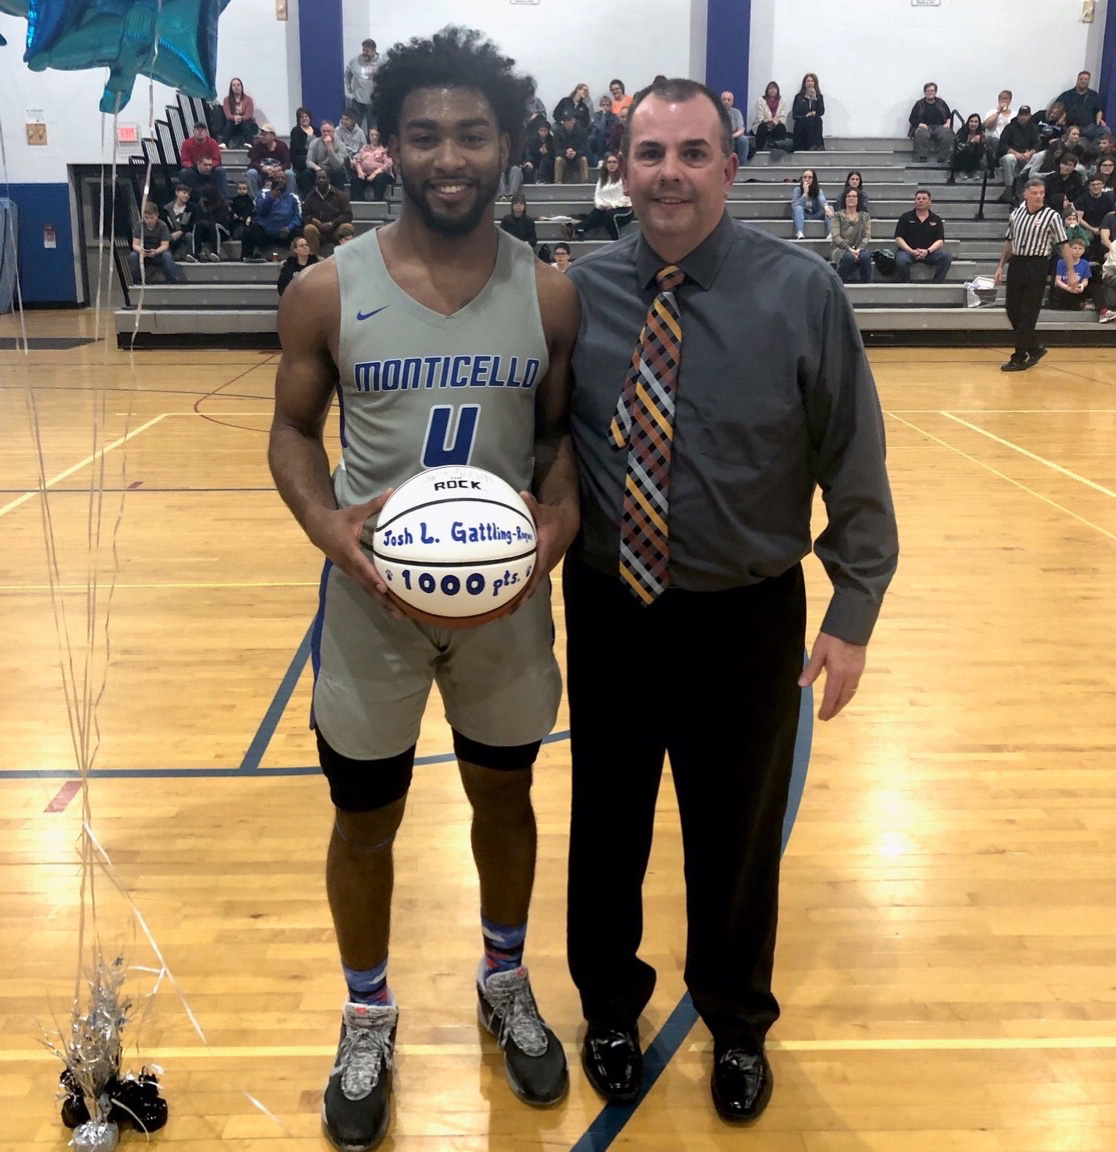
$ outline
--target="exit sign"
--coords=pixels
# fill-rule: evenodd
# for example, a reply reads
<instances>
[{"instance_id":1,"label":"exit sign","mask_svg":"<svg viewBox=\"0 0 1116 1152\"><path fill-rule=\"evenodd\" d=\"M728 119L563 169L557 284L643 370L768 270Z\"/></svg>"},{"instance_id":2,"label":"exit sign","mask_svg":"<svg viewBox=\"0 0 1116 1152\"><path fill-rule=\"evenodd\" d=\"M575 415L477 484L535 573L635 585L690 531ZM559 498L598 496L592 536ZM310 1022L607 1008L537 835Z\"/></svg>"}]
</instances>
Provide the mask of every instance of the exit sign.
<instances>
[{"instance_id":1,"label":"exit sign","mask_svg":"<svg viewBox=\"0 0 1116 1152\"><path fill-rule=\"evenodd\" d=\"M134 123L126 123L117 125L117 139L119 143L126 144L134 144L138 142L139 138L139 134L138 125Z\"/></svg>"}]
</instances>

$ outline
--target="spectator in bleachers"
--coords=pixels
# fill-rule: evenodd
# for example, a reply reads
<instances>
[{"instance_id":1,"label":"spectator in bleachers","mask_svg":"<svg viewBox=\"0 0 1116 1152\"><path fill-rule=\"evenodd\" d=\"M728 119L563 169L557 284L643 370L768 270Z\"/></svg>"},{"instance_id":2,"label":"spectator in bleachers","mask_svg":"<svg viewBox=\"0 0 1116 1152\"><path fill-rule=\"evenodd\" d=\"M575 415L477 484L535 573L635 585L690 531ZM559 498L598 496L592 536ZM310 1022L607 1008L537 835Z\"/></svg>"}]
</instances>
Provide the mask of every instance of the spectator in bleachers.
<instances>
[{"instance_id":1,"label":"spectator in bleachers","mask_svg":"<svg viewBox=\"0 0 1116 1152\"><path fill-rule=\"evenodd\" d=\"M831 261L834 265L842 282L849 283L857 273L861 282L870 283L872 278L872 262L868 247L871 240L871 223L869 214L859 209L859 190L855 188L845 188L843 208L834 215L831 221Z\"/></svg>"},{"instance_id":2,"label":"spectator in bleachers","mask_svg":"<svg viewBox=\"0 0 1116 1152\"><path fill-rule=\"evenodd\" d=\"M245 175L254 198L259 197L263 183L263 168L277 166L287 173L290 186L294 186L294 176L290 151L286 143L278 139L273 125L265 122L261 127L256 141L248 151L248 164Z\"/></svg>"},{"instance_id":3,"label":"spectator in bleachers","mask_svg":"<svg viewBox=\"0 0 1116 1152\"><path fill-rule=\"evenodd\" d=\"M608 146L610 133L613 125L618 122L618 118L612 111L612 101L610 96L605 95L600 98L597 112L594 113L592 124L589 134L589 160L590 166L596 166L609 150Z\"/></svg>"},{"instance_id":4,"label":"spectator in bleachers","mask_svg":"<svg viewBox=\"0 0 1116 1152\"><path fill-rule=\"evenodd\" d=\"M350 60L346 67L344 75L344 86L347 105L353 109L356 114L356 119L365 130L375 126L371 114L371 105L374 88L374 76L381 62L375 41L369 38L363 41L361 53Z\"/></svg>"},{"instance_id":5,"label":"spectator in bleachers","mask_svg":"<svg viewBox=\"0 0 1116 1152\"><path fill-rule=\"evenodd\" d=\"M508 201L518 193L524 181L523 170L520 165L511 163L509 154L509 164L501 171L497 189L497 200Z\"/></svg>"},{"instance_id":6,"label":"spectator in bleachers","mask_svg":"<svg viewBox=\"0 0 1116 1152\"><path fill-rule=\"evenodd\" d=\"M524 122L524 127L530 129L539 118L546 119L546 106L538 96L533 84L529 90L525 105Z\"/></svg>"},{"instance_id":7,"label":"spectator in bleachers","mask_svg":"<svg viewBox=\"0 0 1116 1152\"><path fill-rule=\"evenodd\" d=\"M524 183L550 184L554 181L555 141L548 121L543 119L536 122L535 132L529 135L525 144L524 159L522 166Z\"/></svg>"},{"instance_id":8,"label":"spectator in bleachers","mask_svg":"<svg viewBox=\"0 0 1116 1152\"><path fill-rule=\"evenodd\" d=\"M1116 191L1116 157L1110 156L1105 156L1099 160L1096 169L1097 173L1101 175L1106 189Z\"/></svg>"},{"instance_id":9,"label":"spectator in bleachers","mask_svg":"<svg viewBox=\"0 0 1116 1152\"><path fill-rule=\"evenodd\" d=\"M194 224L195 253L201 259L217 262L221 260L221 243L231 236L232 222L229 202L213 187L208 187L201 193Z\"/></svg>"},{"instance_id":10,"label":"spectator in bleachers","mask_svg":"<svg viewBox=\"0 0 1116 1152\"><path fill-rule=\"evenodd\" d=\"M795 240L805 239L804 228L805 220L823 220L834 215L821 188L814 170L807 167L802 173L799 183L792 193L791 208Z\"/></svg>"},{"instance_id":11,"label":"spectator in bleachers","mask_svg":"<svg viewBox=\"0 0 1116 1152\"><path fill-rule=\"evenodd\" d=\"M554 248L554 263L552 266L563 272L567 272L571 262L571 251L569 245L564 242L558 242Z\"/></svg>"},{"instance_id":12,"label":"spectator in bleachers","mask_svg":"<svg viewBox=\"0 0 1116 1152\"><path fill-rule=\"evenodd\" d=\"M1103 104L1098 92L1090 88L1091 74L1087 71L1083 71L1078 74L1075 87L1067 90L1056 99L1064 105L1068 125L1080 126L1082 135L1087 139L1095 139L1107 126L1104 117Z\"/></svg>"},{"instance_id":13,"label":"spectator in bleachers","mask_svg":"<svg viewBox=\"0 0 1116 1152\"><path fill-rule=\"evenodd\" d=\"M307 167L316 174L324 171L335 187L344 188L348 182L348 170L346 166L347 153L343 145L336 141L334 125L329 120L322 120L320 127L320 135L310 143L307 154Z\"/></svg>"},{"instance_id":14,"label":"spectator in bleachers","mask_svg":"<svg viewBox=\"0 0 1116 1152\"><path fill-rule=\"evenodd\" d=\"M1013 119L1004 128L1000 135L999 146L999 158L1003 174L1004 190L1000 198L1001 202L1014 203L1014 185L1017 173L1026 167L1039 151L1041 144L1038 125L1032 117L1030 106L1022 105Z\"/></svg>"},{"instance_id":15,"label":"spectator in bleachers","mask_svg":"<svg viewBox=\"0 0 1116 1152\"><path fill-rule=\"evenodd\" d=\"M178 179L190 189L191 197L195 202L199 201L206 190L212 188L223 197L227 195L227 187L224 169L220 167L220 179L218 179L217 171L210 155L199 156L196 166L189 168L183 168Z\"/></svg>"},{"instance_id":16,"label":"spectator in bleachers","mask_svg":"<svg viewBox=\"0 0 1116 1152\"><path fill-rule=\"evenodd\" d=\"M174 259L170 251L171 240L169 227L160 217L158 205L148 200L144 205L141 219L133 231L132 249L127 255L133 283L137 284L146 279L146 270L151 265L160 268L168 284L179 283L179 278Z\"/></svg>"},{"instance_id":17,"label":"spectator in bleachers","mask_svg":"<svg viewBox=\"0 0 1116 1152\"><path fill-rule=\"evenodd\" d=\"M988 112L983 120L986 140L990 146L995 145L993 155L998 154L999 140L1007 126L1014 119L1011 107L1013 96L1011 90L1004 89L998 95L996 107Z\"/></svg>"},{"instance_id":18,"label":"spectator in bleachers","mask_svg":"<svg viewBox=\"0 0 1116 1152\"><path fill-rule=\"evenodd\" d=\"M255 199L252 222L244 232L242 240L242 259L251 262L266 262L266 258L256 255L260 249L273 245L285 245L301 234L301 216L297 198L288 188L287 174L277 167L272 170L274 174L267 178L261 194Z\"/></svg>"},{"instance_id":19,"label":"spectator in bleachers","mask_svg":"<svg viewBox=\"0 0 1116 1152\"><path fill-rule=\"evenodd\" d=\"M503 231L528 244L532 251L536 250L538 244L535 220L527 213L527 202L525 196L521 193L512 194L510 205L510 210L501 221L500 226Z\"/></svg>"},{"instance_id":20,"label":"spectator in bleachers","mask_svg":"<svg viewBox=\"0 0 1116 1152\"><path fill-rule=\"evenodd\" d=\"M241 79L235 76L230 83L228 94L223 100L222 107L225 119L220 146L228 148L240 148L249 147L258 133L258 126L255 119L254 103L251 97L245 93Z\"/></svg>"},{"instance_id":21,"label":"spectator in bleachers","mask_svg":"<svg viewBox=\"0 0 1116 1152\"><path fill-rule=\"evenodd\" d=\"M300 107L296 110L294 127L291 128L289 149L298 192L303 196L313 187L314 174L306 165L307 154L310 143L317 135L313 122L312 114L308 108Z\"/></svg>"},{"instance_id":22,"label":"spectator in bleachers","mask_svg":"<svg viewBox=\"0 0 1116 1152\"><path fill-rule=\"evenodd\" d=\"M575 175L579 183L588 183L588 163L587 159L588 139L587 131L576 119L571 109L566 109L564 118L554 133L554 182L560 184L564 183L571 173Z\"/></svg>"},{"instance_id":23,"label":"spectator in bleachers","mask_svg":"<svg viewBox=\"0 0 1116 1152\"><path fill-rule=\"evenodd\" d=\"M385 200L389 189L395 182L393 161L386 147L382 145L378 129L372 128L369 133L369 140L352 161L352 197L354 201Z\"/></svg>"},{"instance_id":24,"label":"spectator in bleachers","mask_svg":"<svg viewBox=\"0 0 1116 1152\"><path fill-rule=\"evenodd\" d=\"M859 193L859 211L864 212L870 212L870 198L863 184L862 173L858 170L851 170L847 175L842 191L839 196L837 202L838 209L844 209L848 191L855 188Z\"/></svg>"},{"instance_id":25,"label":"spectator in bleachers","mask_svg":"<svg viewBox=\"0 0 1116 1152\"><path fill-rule=\"evenodd\" d=\"M943 221L931 210L932 198L928 188L919 188L915 194L914 208L898 218L895 232L896 251L896 275L901 282L910 282L910 268L918 262L934 267L934 282L941 282L945 280L952 262L952 257L945 247L945 231Z\"/></svg>"},{"instance_id":26,"label":"spectator in bleachers","mask_svg":"<svg viewBox=\"0 0 1116 1152\"><path fill-rule=\"evenodd\" d=\"M1081 311L1086 308L1087 299L1092 299L1099 314L1105 307L1102 281L1098 278L1095 282L1090 264L1085 255L1085 246L1082 240L1076 238L1069 241L1068 245L1077 277L1072 286L1068 281L1068 265L1064 258L1058 259L1049 297L1049 307L1059 310Z\"/></svg>"},{"instance_id":27,"label":"spectator in bleachers","mask_svg":"<svg viewBox=\"0 0 1116 1152\"><path fill-rule=\"evenodd\" d=\"M1039 119L1038 125L1042 150L1047 148L1050 142L1061 137L1068 125L1068 121L1064 104L1059 100L1054 100Z\"/></svg>"},{"instance_id":28,"label":"spectator in bleachers","mask_svg":"<svg viewBox=\"0 0 1116 1152\"><path fill-rule=\"evenodd\" d=\"M809 72L803 77L802 84L792 103L793 133L793 142L796 151L824 151L823 119L825 112L824 100L816 74Z\"/></svg>"},{"instance_id":29,"label":"spectator in bleachers","mask_svg":"<svg viewBox=\"0 0 1116 1152\"><path fill-rule=\"evenodd\" d=\"M951 160L951 172L963 180L977 179L987 155L984 125L979 114L973 113L967 119L965 124L956 132L953 154Z\"/></svg>"},{"instance_id":30,"label":"spectator in bleachers","mask_svg":"<svg viewBox=\"0 0 1116 1152\"><path fill-rule=\"evenodd\" d=\"M334 131L335 144L344 148L346 155L346 167L351 170L352 160L369 141L369 137L356 121L356 112L351 108L347 108L342 114L340 120Z\"/></svg>"},{"instance_id":31,"label":"spectator in bleachers","mask_svg":"<svg viewBox=\"0 0 1116 1152\"><path fill-rule=\"evenodd\" d=\"M1079 239L1087 246L1089 238L1089 234L1081 222L1076 206L1067 202L1062 212L1063 221L1068 240Z\"/></svg>"},{"instance_id":32,"label":"spectator in bleachers","mask_svg":"<svg viewBox=\"0 0 1116 1152\"><path fill-rule=\"evenodd\" d=\"M1099 174L1094 174L1089 180L1085 193L1074 201L1074 205L1079 215L1081 223L1088 236L1087 256L1090 261L1102 261L1107 251L1101 241L1101 228L1105 220L1116 208L1116 195L1105 188L1103 180Z\"/></svg>"},{"instance_id":33,"label":"spectator in bleachers","mask_svg":"<svg viewBox=\"0 0 1116 1152\"><path fill-rule=\"evenodd\" d=\"M251 223L254 211L254 199L251 193L249 184L246 179L238 182L236 188L236 194L230 202L230 239L236 241L242 241L244 234Z\"/></svg>"},{"instance_id":34,"label":"spectator in bleachers","mask_svg":"<svg viewBox=\"0 0 1116 1152\"><path fill-rule=\"evenodd\" d=\"M627 113L634 97L626 93L625 86L621 80L615 78L610 81L609 87L611 98L611 109L614 115L619 116Z\"/></svg>"},{"instance_id":35,"label":"spectator in bleachers","mask_svg":"<svg viewBox=\"0 0 1116 1152\"><path fill-rule=\"evenodd\" d=\"M333 185L324 171L318 171L314 190L307 196L301 209L302 233L309 245L309 250L316 256L321 254L323 244L334 244L337 228L344 224L353 222L353 211L348 195Z\"/></svg>"},{"instance_id":36,"label":"spectator in bleachers","mask_svg":"<svg viewBox=\"0 0 1116 1152\"><path fill-rule=\"evenodd\" d=\"M1093 144L1093 152L1091 156L1091 171L1095 171L1101 160L1107 157L1116 159L1116 136L1110 131L1106 129Z\"/></svg>"},{"instance_id":37,"label":"spectator in bleachers","mask_svg":"<svg viewBox=\"0 0 1116 1152\"><path fill-rule=\"evenodd\" d=\"M1089 149L1082 137L1081 129L1076 125L1071 125L1066 130L1060 142L1060 151L1072 154L1083 176L1086 171L1085 165L1089 157Z\"/></svg>"},{"instance_id":38,"label":"spectator in bleachers","mask_svg":"<svg viewBox=\"0 0 1116 1152\"><path fill-rule=\"evenodd\" d=\"M569 114L588 135L592 122L592 114L589 102L589 86L584 83L579 83L571 93L560 100L554 109L553 118L555 125L562 124Z\"/></svg>"},{"instance_id":39,"label":"spectator in bleachers","mask_svg":"<svg viewBox=\"0 0 1116 1152\"><path fill-rule=\"evenodd\" d=\"M937 84L928 81L923 90L923 98L914 104L909 117L909 135L913 140L913 153L916 163L928 163L932 149L940 163L948 163L952 150L954 137L951 127L951 111L947 103L938 97Z\"/></svg>"},{"instance_id":40,"label":"spectator in bleachers","mask_svg":"<svg viewBox=\"0 0 1116 1152\"><path fill-rule=\"evenodd\" d=\"M741 166L746 164L749 157L749 141L742 113L734 104L734 93L728 90L721 92L720 99L728 114L732 129L732 146Z\"/></svg>"},{"instance_id":41,"label":"spectator in bleachers","mask_svg":"<svg viewBox=\"0 0 1116 1152\"><path fill-rule=\"evenodd\" d=\"M1098 318L1100 323L1116 321L1116 245L1112 245L1108 251L1101 270L1104 306L1101 307ZM1116 232L1116 215L1113 216L1112 229Z\"/></svg>"},{"instance_id":42,"label":"spectator in bleachers","mask_svg":"<svg viewBox=\"0 0 1116 1152\"><path fill-rule=\"evenodd\" d=\"M319 261L319 255L312 251L305 236L294 239L291 245L291 254L281 266L277 287L280 298L293 279L307 267L311 266Z\"/></svg>"},{"instance_id":43,"label":"spectator in bleachers","mask_svg":"<svg viewBox=\"0 0 1116 1152\"><path fill-rule=\"evenodd\" d=\"M767 85L763 96L757 100L752 126L755 136L757 152L773 149L787 140L786 122L788 113L786 103L781 96L779 86L774 80Z\"/></svg>"},{"instance_id":44,"label":"spectator in bleachers","mask_svg":"<svg viewBox=\"0 0 1116 1152\"><path fill-rule=\"evenodd\" d=\"M609 131L607 151L620 154L622 149L622 143L628 116L628 108L622 108L620 112L616 114L616 119Z\"/></svg>"},{"instance_id":45,"label":"spectator in bleachers","mask_svg":"<svg viewBox=\"0 0 1116 1152\"><path fill-rule=\"evenodd\" d=\"M224 195L227 185L227 179L218 143L210 136L208 127L204 121L197 121L194 126L192 135L183 142L180 152L182 170L179 174L179 178L190 169L196 168L199 159L203 156L209 157L212 162L212 175Z\"/></svg>"},{"instance_id":46,"label":"spectator in bleachers","mask_svg":"<svg viewBox=\"0 0 1116 1152\"><path fill-rule=\"evenodd\" d=\"M356 238L355 227L351 224L344 224L339 227L335 235L336 245L341 246Z\"/></svg>"},{"instance_id":47,"label":"spectator in bleachers","mask_svg":"<svg viewBox=\"0 0 1116 1152\"><path fill-rule=\"evenodd\" d=\"M1057 158L1057 169L1043 177L1046 189L1045 204L1060 213L1067 202L1076 204L1077 199L1085 192L1085 179L1077 170L1076 158L1072 152L1064 152Z\"/></svg>"},{"instance_id":48,"label":"spectator in bleachers","mask_svg":"<svg viewBox=\"0 0 1116 1152\"><path fill-rule=\"evenodd\" d=\"M604 157L594 195L594 208L589 214L579 215L574 231L576 238L583 239L586 233L598 227L603 227L611 240L619 240L620 230L632 220L633 212L630 199L625 192L620 170L620 163L617 155L609 153Z\"/></svg>"},{"instance_id":49,"label":"spectator in bleachers","mask_svg":"<svg viewBox=\"0 0 1116 1152\"><path fill-rule=\"evenodd\" d=\"M176 260L195 262L193 229L196 209L191 202L190 187L184 181L178 181L175 185L173 198L161 207L161 216L170 231L171 253Z\"/></svg>"}]
</instances>

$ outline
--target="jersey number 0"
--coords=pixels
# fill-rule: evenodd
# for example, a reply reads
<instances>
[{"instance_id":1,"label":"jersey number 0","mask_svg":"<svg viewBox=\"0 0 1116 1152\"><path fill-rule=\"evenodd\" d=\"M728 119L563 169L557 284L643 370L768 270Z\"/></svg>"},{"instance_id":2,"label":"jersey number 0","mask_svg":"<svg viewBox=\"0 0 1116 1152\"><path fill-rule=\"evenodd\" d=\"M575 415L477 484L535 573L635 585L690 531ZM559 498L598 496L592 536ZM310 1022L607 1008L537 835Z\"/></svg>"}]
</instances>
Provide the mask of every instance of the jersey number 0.
<instances>
[{"instance_id":1,"label":"jersey number 0","mask_svg":"<svg viewBox=\"0 0 1116 1152\"><path fill-rule=\"evenodd\" d=\"M455 408L451 406L436 406L431 409L422 452L422 463L425 468L469 465L480 415L480 405L468 404L456 407L456 423L454 419Z\"/></svg>"}]
</instances>

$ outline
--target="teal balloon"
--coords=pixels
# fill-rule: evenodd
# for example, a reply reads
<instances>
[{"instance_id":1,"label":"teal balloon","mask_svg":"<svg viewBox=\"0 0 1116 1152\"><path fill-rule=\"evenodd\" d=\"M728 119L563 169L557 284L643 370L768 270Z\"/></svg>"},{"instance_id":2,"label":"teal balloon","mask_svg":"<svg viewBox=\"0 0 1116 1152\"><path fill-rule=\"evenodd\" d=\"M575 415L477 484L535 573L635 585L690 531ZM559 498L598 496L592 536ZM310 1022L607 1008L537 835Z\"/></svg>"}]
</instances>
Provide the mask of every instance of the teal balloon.
<instances>
[{"instance_id":1,"label":"teal balloon","mask_svg":"<svg viewBox=\"0 0 1116 1152\"><path fill-rule=\"evenodd\" d=\"M215 99L215 88L219 15L231 0L119 0L0 0L0 10L27 16L28 34L24 60L31 70L108 68L109 76L100 104L100 111L113 114L129 102L137 77L142 74L196 98Z\"/></svg>"},{"instance_id":2,"label":"teal balloon","mask_svg":"<svg viewBox=\"0 0 1116 1152\"><path fill-rule=\"evenodd\" d=\"M5 13L11 15L25 18L28 13L28 5L26 0L0 0L0 13ZM6 46L7 41L3 35L0 35L0 46Z\"/></svg>"}]
</instances>

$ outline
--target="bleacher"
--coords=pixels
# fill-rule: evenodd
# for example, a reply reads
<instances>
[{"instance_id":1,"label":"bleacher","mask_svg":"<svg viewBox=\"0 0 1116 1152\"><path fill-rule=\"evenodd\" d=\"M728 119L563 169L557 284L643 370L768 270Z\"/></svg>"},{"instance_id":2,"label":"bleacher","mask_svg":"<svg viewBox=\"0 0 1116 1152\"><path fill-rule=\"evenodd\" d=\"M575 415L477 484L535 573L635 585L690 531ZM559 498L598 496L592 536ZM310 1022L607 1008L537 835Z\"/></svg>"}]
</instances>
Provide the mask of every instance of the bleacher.
<instances>
[{"instance_id":1,"label":"bleacher","mask_svg":"<svg viewBox=\"0 0 1116 1152\"><path fill-rule=\"evenodd\" d=\"M909 139L846 138L828 140L826 152L797 155L761 153L740 171L727 205L731 216L778 235L791 238L790 199L794 183L805 165L812 166L830 198L840 192L849 169L860 170L869 197L874 249L895 247L893 237L897 216L913 207L915 189L924 185L932 191L934 211L943 218L954 261L944 284L929 283L932 269L914 267L910 284L886 280L846 286L866 342L1004 343L1009 332L1001 288L996 305L967 308L964 283L979 274L991 275L1001 252L1009 208L997 201L1001 188L997 181L950 183L942 167L913 163ZM122 259L117 260L126 305L116 312L117 341L148 344L227 343L276 347L277 266L233 261L178 265L183 284L148 284L137 324L138 289L130 285ZM562 220L592 209L593 184L523 186L541 244L565 239ZM1093 314L1044 310L1039 321L1046 341L1060 343L1111 342L1112 335ZM148 155L169 181L176 153L197 111L182 97L158 129L155 141L144 144ZM359 234L389 221L400 209L397 190L395 199L384 203L354 203L354 224ZM793 242L829 259L828 222L806 221L805 240ZM231 184L246 164L247 152L231 150L222 153ZM570 242L573 259L609 241L588 239ZM495 204L494 224L508 211L507 203Z\"/></svg>"}]
</instances>

